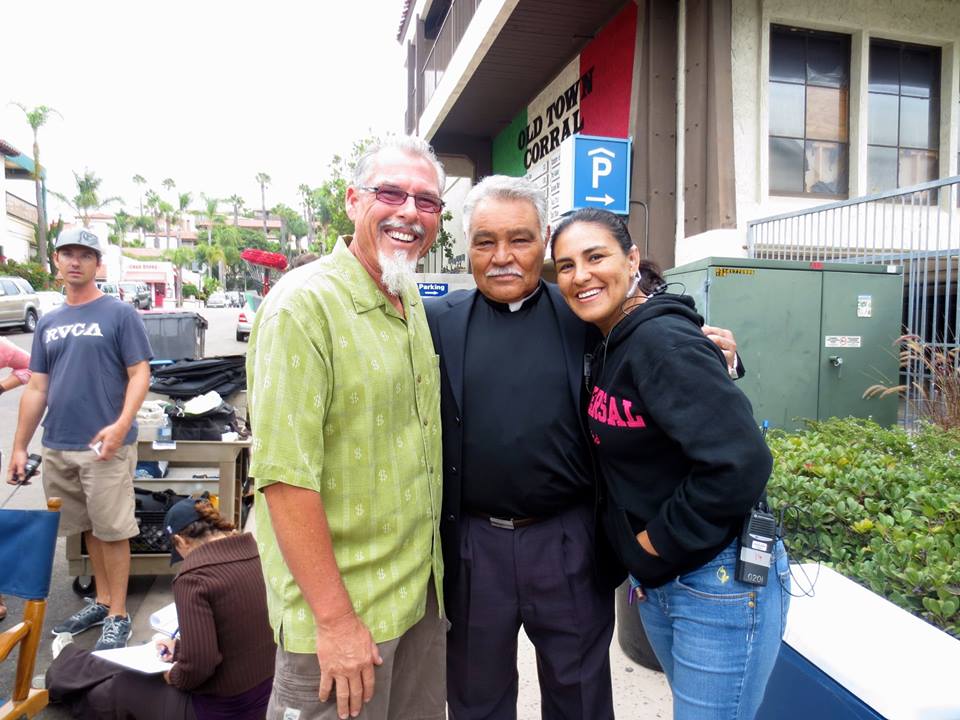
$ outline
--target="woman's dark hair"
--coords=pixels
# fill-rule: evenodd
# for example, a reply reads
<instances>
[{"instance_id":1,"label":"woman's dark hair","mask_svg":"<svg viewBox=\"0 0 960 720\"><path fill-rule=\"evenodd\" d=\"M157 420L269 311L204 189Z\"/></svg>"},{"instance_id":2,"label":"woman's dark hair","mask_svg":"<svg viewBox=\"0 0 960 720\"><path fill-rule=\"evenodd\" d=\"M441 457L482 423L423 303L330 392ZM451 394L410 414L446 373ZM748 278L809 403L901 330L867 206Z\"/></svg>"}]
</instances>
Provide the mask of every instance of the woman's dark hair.
<instances>
[{"instance_id":1,"label":"woman's dark hair","mask_svg":"<svg viewBox=\"0 0 960 720\"><path fill-rule=\"evenodd\" d=\"M647 259L640 259L637 272L640 277L639 289L644 295L649 296L660 294L666 289L667 284L661 273L658 265L652 261Z\"/></svg>"},{"instance_id":2,"label":"woman's dark hair","mask_svg":"<svg viewBox=\"0 0 960 720\"><path fill-rule=\"evenodd\" d=\"M554 255L556 243L565 230L574 224L579 222L597 224L607 229L626 255L634 245L626 224L620 216L605 210L596 208L583 208L563 217L553 230L551 241L551 255Z\"/></svg>"},{"instance_id":3,"label":"woman's dark hair","mask_svg":"<svg viewBox=\"0 0 960 720\"><path fill-rule=\"evenodd\" d=\"M201 539L219 532L229 532L236 529L234 524L225 519L206 499L196 501L195 509L200 518L181 529L176 534L184 538L194 540Z\"/></svg>"},{"instance_id":4,"label":"woman's dark hair","mask_svg":"<svg viewBox=\"0 0 960 720\"><path fill-rule=\"evenodd\" d=\"M606 210L595 208L584 208L562 218L553 231L551 239L551 255L555 257L555 249L557 240L568 228L577 223L589 223L598 225L607 230L617 243L624 254L628 254L634 245L625 221L619 216ZM641 259L638 268L638 273L640 277L639 289L644 295L649 296L662 292L666 285L665 281L657 264L647 259Z\"/></svg>"}]
</instances>

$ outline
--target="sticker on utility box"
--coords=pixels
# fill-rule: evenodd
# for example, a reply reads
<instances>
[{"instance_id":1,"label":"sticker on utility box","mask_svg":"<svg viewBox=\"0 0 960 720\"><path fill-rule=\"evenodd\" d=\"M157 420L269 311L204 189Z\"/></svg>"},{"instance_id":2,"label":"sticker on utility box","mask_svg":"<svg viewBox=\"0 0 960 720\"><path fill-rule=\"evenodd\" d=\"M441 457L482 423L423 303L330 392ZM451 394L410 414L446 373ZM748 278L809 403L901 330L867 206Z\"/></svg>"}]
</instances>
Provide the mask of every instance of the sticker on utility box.
<instances>
[{"instance_id":1,"label":"sticker on utility box","mask_svg":"<svg viewBox=\"0 0 960 720\"><path fill-rule=\"evenodd\" d=\"M872 295L859 295L857 302L857 318L868 318L872 317Z\"/></svg>"},{"instance_id":2,"label":"sticker on utility box","mask_svg":"<svg viewBox=\"0 0 960 720\"><path fill-rule=\"evenodd\" d=\"M834 348L838 347L843 348L860 348L862 337L860 336L825 336L825 347L830 348Z\"/></svg>"}]
</instances>

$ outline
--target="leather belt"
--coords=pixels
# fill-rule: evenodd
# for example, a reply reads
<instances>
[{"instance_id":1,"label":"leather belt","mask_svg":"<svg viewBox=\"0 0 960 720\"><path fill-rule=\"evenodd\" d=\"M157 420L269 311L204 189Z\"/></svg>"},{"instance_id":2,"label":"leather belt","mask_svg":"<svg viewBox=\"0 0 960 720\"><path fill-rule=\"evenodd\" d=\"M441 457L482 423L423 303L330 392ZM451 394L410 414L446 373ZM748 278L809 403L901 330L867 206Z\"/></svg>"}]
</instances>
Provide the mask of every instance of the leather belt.
<instances>
[{"instance_id":1,"label":"leather belt","mask_svg":"<svg viewBox=\"0 0 960 720\"><path fill-rule=\"evenodd\" d=\"M542 521L547 518L502 518L494 517L484 513L470 511L470 515L487 521L494 527L503 529L514 530L532 525Z\"/></svg>"}]
</instances>

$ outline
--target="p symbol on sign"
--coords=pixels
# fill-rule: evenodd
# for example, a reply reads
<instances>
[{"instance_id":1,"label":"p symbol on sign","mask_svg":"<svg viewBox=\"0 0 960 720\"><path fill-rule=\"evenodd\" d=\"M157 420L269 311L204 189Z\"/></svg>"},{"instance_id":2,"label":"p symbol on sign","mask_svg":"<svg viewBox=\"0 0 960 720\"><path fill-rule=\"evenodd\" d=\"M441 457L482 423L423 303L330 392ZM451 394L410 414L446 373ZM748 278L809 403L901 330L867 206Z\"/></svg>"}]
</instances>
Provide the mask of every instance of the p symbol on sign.
<instances>
[{"instance_id":1,"label":"p symbol on sign","mask_svg":"<svg viewBox=\"0 0 960 720\"><path fill-rule=\"evenodd\" d=\"M611 159L616 156L613 152L601 147L590 151L586 154L591 157L592 165L592 189L599 189L600 178L611 175L613 167Z\"/></svg>"}]
</instances>

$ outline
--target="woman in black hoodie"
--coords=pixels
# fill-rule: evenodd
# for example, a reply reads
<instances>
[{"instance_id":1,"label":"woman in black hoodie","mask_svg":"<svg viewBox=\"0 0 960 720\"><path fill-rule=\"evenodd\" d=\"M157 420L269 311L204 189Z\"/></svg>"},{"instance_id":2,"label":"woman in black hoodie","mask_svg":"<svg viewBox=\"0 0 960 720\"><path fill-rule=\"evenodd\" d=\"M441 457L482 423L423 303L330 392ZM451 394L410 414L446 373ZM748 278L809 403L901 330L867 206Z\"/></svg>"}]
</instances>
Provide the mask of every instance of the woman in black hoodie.
<instances>
[{"instance_id":1,"label":"woman in black hoodie","mask_svg":"<svg viewBox=\"0 0 960 720\"><path fill-rule=\"evenodd\" d=\"M734 578L742 521L761 498L772 466L771 456L754 420L749 402L730 379L721 351L701 333L702 320L688 296L665 294L665 282L651 263L642 262L623 221L609 212L587 208L564 219L554 231L552 246L559 286L568 304L580 318L597 326L606 338L593 355L589 385L588 422L607 492L604 513L606 533L631 576L632 594L650 641L670 683L677 720L747 720L754 717L778 653L789 597L789 574L786 553L778 540L766 586L742 583Z\"/></svg>"}]
</instances>

